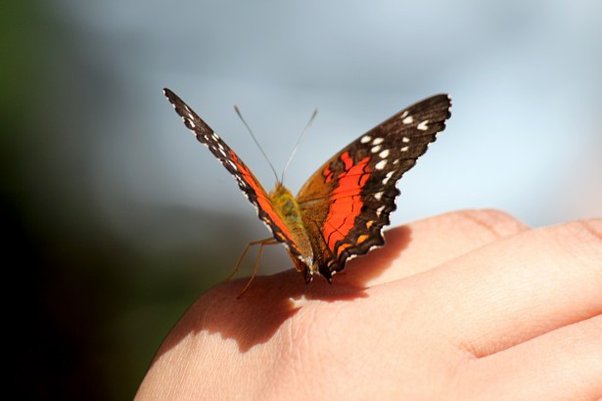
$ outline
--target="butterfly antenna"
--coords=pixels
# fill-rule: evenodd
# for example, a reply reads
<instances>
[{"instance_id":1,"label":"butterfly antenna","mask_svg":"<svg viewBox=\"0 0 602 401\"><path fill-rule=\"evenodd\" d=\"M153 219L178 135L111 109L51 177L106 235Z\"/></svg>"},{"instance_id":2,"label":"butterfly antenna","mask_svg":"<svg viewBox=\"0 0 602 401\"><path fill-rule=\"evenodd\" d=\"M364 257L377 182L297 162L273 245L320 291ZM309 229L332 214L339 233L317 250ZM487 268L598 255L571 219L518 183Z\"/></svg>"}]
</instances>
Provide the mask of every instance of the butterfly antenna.
<instances>
[{"instance_id":1,"label":"butterfly antenna","mask_svg":"<svg viewBox=\"0 0 602 401\"><path fill-rule=\"evenodd\" d=\"M242 115L238 107L235 104L234 108L238 116L245 126L250 134L253 140L269 165L277 181L278 181L278 175L274 167L267 156L267 155L259 143L249 125L245 120Z\"/></svg>"},{"instance_id":2,"label":"butterfly antenna","mask_svg":"<svg viewBox=\"0 0 602 401\"><path fill-rule=\"evenodd\" d=\"M293 148L282 173L280 182L284 182L284 178L286 171L294 157L296 153L303 138L315 119L318 113L318 109L315 109L312 114L308 122L302 131L297 140Z\"/></svg>"}]
</instances>

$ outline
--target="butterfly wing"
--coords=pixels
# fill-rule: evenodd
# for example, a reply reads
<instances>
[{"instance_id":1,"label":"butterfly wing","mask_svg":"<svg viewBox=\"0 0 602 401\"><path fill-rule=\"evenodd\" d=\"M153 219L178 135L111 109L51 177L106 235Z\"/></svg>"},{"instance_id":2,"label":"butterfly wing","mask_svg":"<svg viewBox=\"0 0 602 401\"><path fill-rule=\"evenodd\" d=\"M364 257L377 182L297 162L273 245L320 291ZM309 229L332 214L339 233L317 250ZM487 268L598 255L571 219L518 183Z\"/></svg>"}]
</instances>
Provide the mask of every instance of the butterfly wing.
<instances>
[{"instance_id":1,"label":"butterfly wing","mask_svg":"<svg viewBox=\"0 0 602 401\"><path fill-rule=\"evenodd\" d=\"M451 101L447 95L441 94L428 98L401 111L345 147L315 172L300 190L297 197L306 229L309 233L314 251L314 258L319 257L319 273L330 280L332 274L342 269L349 258L366 253L373 248L384 245L382 228L390 223L389 214L396 209L395 200L400 193L395 184L416 162L417 158L426 152L428 144L435 141L437 133L445 129L445 122L450 116Z\"/></svg>"},{"instance_id":2,"label":"butterfly wing","mask_svg":"<svg viewBox=\"0 0 602 401\"><path fill-rule=\"evenodd\" d=\"M187 128L191 130L199 142L207 146L212 153L236 180L240 189L250 202L255 206L258 216L269 228L277 240L284 243L293 254L300 255L299 250L293 241L291 232L275 209L268 195L257 179L246 165L226 143L180 98L172 91L165 88L164 93L167 98L183 121Z\"/></svg>"}]
</instances>

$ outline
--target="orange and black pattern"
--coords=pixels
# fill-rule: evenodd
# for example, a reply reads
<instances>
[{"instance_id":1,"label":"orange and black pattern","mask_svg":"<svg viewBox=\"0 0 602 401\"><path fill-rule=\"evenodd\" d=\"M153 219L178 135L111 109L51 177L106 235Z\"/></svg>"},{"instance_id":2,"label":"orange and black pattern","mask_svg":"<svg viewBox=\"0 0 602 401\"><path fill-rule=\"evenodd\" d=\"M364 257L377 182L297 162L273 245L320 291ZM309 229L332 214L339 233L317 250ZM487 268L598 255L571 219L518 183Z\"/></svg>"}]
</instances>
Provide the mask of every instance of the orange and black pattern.
<instances>
[{"instance_id":1,"label":"orange and black pattern","mask_svg":"<svg viewBox=\"0 0 602 401\"><path fill-rule=\"evenodd\" d=\"M346 261L384 244L382 228L390 223L389 216L396 208L395 200L400 193L395 185L405 172L414 166L418 157L425 153L429 144L436 140L436 134L445 129L445 122L450 116L451 101L447 95L443 94L433 96L406 108L358 138L332 157L308 179L295 198L300 215L291 216L282 210L273 201L250 170L239 158L203 120L172 91L165 89L164 93L184 122L200 142L205 144L237 181L240 188L257 210L258 216L270 229L275 239L283 243L289 251L298 270L304 270L306 281L310 281L316 271L330 282L336 272L344 269ZM302 222L301 231L296 223L300 218ZM284 188L281 183L277 183L277 188Z\"/></svg>"},{"instance_id":2,"label":"orange and black pattern","mask_svg":"<svg viewBox=\"0 0 602 401\"><path fill-rule=\"evenodd\" d=\"M255 206L258 216L268 227L272 232L275 238L284 243L290 252L296 255L301 254L294 242L288 227L274 208L266 192L257 179L246 165L236 154L185 102L169 89L165 88L164 93L184 123L193 133L199 142L208 147L213 154L230 173L237 182L240 189L250 202Z\"/></svg>"},{"instance_id":3,"label":"orange and black pattern","mask_svg":"<svg viewBox=\"0 0 602 401\"><path fill-rule=\"evenodd\" d=\"M437 133L445 129L445 122L450 116L451 101L446 94L431 97L415 104L398 113L349 144L321 167L305 184L297 197L309 230L321 230L315 236L316 246L323 249L320 273L327 278L335 272L342 270L347 260L384 244L382 228L390 223L389 214L396 209L395 200L400 193L395 185L405 172L415 165L417 158L426 152L429 143L435 141ZM326 191L319 185L321 181L329 185ZM311 217L321 215L317 222Z\"/></svg>"}]
</instances>

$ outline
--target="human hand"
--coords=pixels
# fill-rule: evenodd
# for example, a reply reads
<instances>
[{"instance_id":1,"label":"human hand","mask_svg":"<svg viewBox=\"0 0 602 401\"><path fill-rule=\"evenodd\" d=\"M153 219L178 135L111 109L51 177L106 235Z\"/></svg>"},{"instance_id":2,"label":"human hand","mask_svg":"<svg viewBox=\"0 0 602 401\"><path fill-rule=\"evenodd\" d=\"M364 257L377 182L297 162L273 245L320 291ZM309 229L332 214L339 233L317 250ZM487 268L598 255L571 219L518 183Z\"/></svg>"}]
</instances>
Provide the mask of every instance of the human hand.
<instances>
[{"instance_id":1,"label":"human hand","mask_svg":"<svg viewBox=\"0 0 602 401\"><path fill-rule=\"evenodd\" d=\"M166 399L357 400L600 400L602 396L602 218L531 230L508 215L494 211L465 211L441 215L386 231L387 245L349 263L345 271L335 276L333 286L319 279L306 286L300 273L289 271L267 277L257 277L245 295L236 299L246 279L221 284L200 297L177 324L159 350L136 396L138 400Z\"/></svg>"}]
</instances>

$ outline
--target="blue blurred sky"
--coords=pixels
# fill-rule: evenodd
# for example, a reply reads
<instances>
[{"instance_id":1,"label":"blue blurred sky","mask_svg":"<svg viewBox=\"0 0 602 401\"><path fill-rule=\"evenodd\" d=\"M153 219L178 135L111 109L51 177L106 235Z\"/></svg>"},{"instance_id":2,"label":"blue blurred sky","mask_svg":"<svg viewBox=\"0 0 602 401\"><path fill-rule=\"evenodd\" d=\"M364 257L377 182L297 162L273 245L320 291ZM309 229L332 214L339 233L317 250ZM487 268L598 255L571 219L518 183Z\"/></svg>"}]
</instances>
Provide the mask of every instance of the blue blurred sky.
<instances>
[{"instance_id":1,"label":"blue blurred sky","mask_svg":"<svg viewBox=\"0 0 602 401\"><path fill-rule=\"evenodd\" d=\"M345 1L128 1L80 2L72 0L54 3L53 16L78 32L81 65L113 84L93 101L104 104L88 127L94 130L82 152L93 164L90 185L100 208L118 231L125 217L136 213L130 205L172 204L207 208L250 216L255 214L224 169L190 136L160 92L165 85L177 92L236 150L270 189L275 179L231 107L238 103L278 171L282 168L299 133L316 106L321 111L290 167L286 184L296 191L307 177L331 155L353 139L407 105L435 93L449 92L453 100L452 117L445 132L399 185L402 192L393 225L453 209L494 207L506 210L531 225L544 225L582 217L602 215L602 2L593 0L561 1Z\"/></svg>"},{"instance_id":2,"label":"blue blurred sky","mask_svg":"<svg viewBox=\"0 0 602 401\"><path fill-rule=\"evenodd\" d=\"M0 64L0 144L3 179L2 194L7 260L16 260L8 271L9 297L17 306L9 308L8 321L14 322L9 358L13 381L26 398L46 392L58 399L131 399L159 343L185 309L199 294L227 277L245 244L268 234L228 173L190 134L161 93L165 85L180 94L240 155L269 188L275 183L270 169L231 107L238 103L277 170L282 169L299 134L316 106L321 110L288 171L286 184L296 191L315 169L346 144L409 104L436 93L449 92L453 100L452 117L446 130L399 184L402 192L393 225L456 209L493 207L506 210L530 225L539 226L585 217L602 217L602 1L405 1L206 1L110 0L90 2L71 0L26 0L7 3L0 13L0 50L7 54ZM261 274L291 267L282 247L270 247L261 261ZM253 264L251 255L241 275Z\"/></svg>"}]
</instances>

